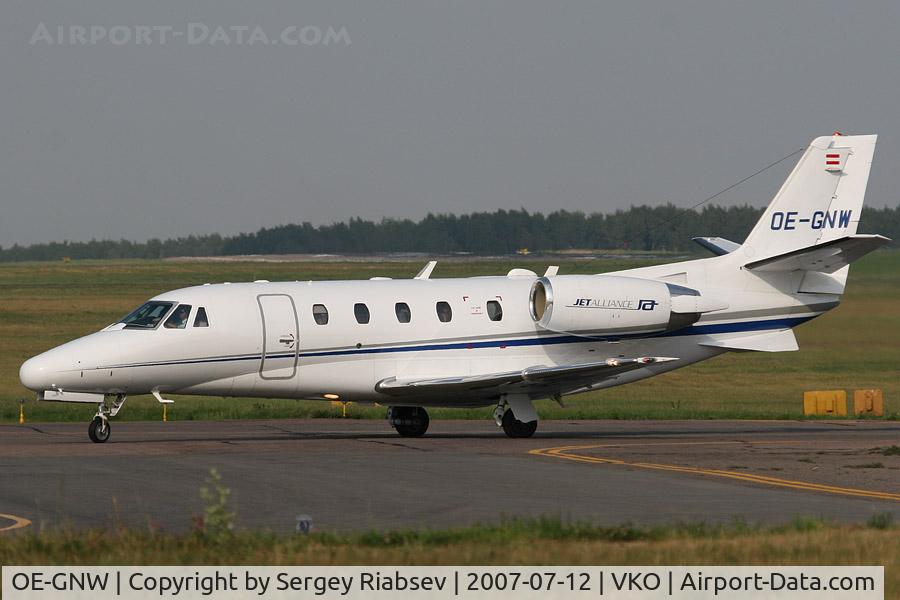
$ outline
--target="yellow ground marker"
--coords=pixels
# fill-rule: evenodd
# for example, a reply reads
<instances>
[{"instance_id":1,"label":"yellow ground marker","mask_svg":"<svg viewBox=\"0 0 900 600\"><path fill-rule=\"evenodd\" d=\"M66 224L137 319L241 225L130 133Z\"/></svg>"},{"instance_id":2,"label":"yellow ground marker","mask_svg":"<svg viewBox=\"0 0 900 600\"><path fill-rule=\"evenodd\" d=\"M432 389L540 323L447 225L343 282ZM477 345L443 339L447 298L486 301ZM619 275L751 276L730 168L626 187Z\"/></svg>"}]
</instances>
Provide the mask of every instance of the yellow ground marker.
<instances>
[{"instance_id":1,"label":"yellow ground marker","mask_svg":"<svg viewBox=\"0 0 900 600\"><path fill-rule=\"evenodd\" d=\"M5 527L0 527L0 532L10 531L26 527L32 524L31 520L13 515L0 513L0 519L13 521L13 524Z\"/></svg>"},{"instance_id":2,"label":"yellow ground marker","mask_svg":"<svg viewBox=\"0 0 900 600\"><path fill-rule=\"evenodd\" d=\"M834 486L717 469L641 462L630 462L623 460L578 454L577 451L592 450L600 448L619 448L673 445L708 445L745 444L746 442L727 441L723 442L677 442L641 444L606 444L567 446L529 450L529 454L563 459L578 462L598 464L610 464L709 476L728 478L752 483L810 491L892 501L900 501L900 494ZM758 443L781 444L792 442L773 441Z\"/></svg>"}]
</instances>

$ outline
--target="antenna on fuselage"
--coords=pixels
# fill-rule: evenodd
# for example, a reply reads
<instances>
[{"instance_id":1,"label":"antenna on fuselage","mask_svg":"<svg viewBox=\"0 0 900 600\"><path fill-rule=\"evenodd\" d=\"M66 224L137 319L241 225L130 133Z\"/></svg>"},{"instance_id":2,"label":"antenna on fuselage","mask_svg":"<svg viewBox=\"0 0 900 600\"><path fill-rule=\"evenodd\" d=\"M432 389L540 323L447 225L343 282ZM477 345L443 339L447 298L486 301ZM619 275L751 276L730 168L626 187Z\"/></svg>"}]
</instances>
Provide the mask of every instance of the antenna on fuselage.
<instances>
[{"instance_id":1,"label":"antenna on fuselage","mask_svg":"<svg viewBox=\"0 0 900 600\"><path fill-rule=\"evenodd\" d=\"M438 261L429 261L419 272L413 279L429 279Z\"/></svg>"}]
</instances>

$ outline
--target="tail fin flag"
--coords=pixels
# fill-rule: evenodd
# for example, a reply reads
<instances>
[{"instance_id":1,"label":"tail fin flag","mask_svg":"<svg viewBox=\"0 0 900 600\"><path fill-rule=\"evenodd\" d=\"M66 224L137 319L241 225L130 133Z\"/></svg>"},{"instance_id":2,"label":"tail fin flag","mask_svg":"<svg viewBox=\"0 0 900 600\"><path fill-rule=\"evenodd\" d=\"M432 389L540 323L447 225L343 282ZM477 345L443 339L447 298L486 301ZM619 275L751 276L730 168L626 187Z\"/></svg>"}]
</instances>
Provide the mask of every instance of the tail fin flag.
<instances>
[{"instance_id":1,"label":"tail fin flag","mask_svg":"<svg viewBox=\"0 0 900 600\"><path fill-rule=\"evenodd\" d=\"M876 135L844 136L837 134L814 139L743 244L743 251L748 260L757 261L830 242L856 234L877 139Z\"/></svg>"}]
</instances>

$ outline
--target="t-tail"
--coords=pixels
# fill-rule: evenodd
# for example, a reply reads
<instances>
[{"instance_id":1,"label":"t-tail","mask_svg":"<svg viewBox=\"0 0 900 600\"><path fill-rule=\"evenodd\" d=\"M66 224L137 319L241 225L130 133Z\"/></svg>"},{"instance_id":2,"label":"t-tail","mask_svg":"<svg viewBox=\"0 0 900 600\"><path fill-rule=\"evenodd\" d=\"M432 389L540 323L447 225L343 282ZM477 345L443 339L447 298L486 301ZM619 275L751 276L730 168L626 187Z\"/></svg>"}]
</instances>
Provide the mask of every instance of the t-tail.
<instances>
[{"instance_id":1,"label":"t-tail","mask_svg":"<svg viewBox=\"0 0 900 600\"><path fill-rule=\"evenodd\" d=\"M770 272L806 272L798 288L790 291L839 294L843 292L849 264L890 241L880 235L858 235L857 231L876 143L877 135L844 136L836 133L814 139L739 250L743 268L759 274Z\"/></svg>"}]
</instances>

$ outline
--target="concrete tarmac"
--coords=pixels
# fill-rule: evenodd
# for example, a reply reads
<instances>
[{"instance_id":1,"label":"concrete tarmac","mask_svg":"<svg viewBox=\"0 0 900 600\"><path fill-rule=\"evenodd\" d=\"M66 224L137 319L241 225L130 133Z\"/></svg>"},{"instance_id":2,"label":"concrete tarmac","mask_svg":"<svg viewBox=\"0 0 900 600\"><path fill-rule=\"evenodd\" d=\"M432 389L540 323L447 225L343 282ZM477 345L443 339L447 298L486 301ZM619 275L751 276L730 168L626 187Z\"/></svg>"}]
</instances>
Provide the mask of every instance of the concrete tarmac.
<instances>
[{"instance_id":1,"label":"concrete tarmac","mask_svg":"<svg viewBox=\"0 0 900 600\"><path fill-rule=\"evenodd\" d=\"M509 440L489 421L433 421L427 436L417 439L399 438L386 422L350 420L281 420L148 423L113 422L112 438L105 444L89 443L86 424L0 425L0 533L57 527L151 526L173 531L186 531L203 508L199 492L211 468L217 468L231 495L239 526L286 532L295 530L298 515L309 515L319 530L346 530L457 526L512 517L546 515L613 525L629 521L642 524L694 521L727 522L737 518L750 522L781 523L801 514L849 522L863 522L875 513L892 512L900 519L900 457L887 448L900 445L900 423L876 421L797 422L783 421L545 421L536 436L527 440Z\"/></svg>"}]
</instances>

